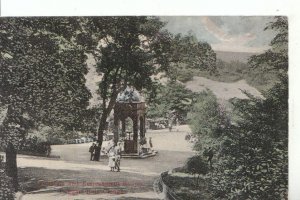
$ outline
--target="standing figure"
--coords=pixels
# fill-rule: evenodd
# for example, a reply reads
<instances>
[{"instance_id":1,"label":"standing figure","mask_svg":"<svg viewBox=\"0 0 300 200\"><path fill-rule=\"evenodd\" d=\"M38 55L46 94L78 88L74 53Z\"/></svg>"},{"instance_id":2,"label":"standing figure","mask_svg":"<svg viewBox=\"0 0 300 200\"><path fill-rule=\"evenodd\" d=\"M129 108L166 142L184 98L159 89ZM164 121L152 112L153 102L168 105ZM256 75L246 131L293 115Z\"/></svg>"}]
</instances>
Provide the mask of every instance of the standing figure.
<instances>
[{"instance_id":1,"label":"standing figure","mask_svg":"<svg viewBox=\"0 0 300 200\"><path fill-rule=\"evenodd\" d=\"M168 126L169 128L169 132L173 131L172 130L172 124L170 122Z\"/></svg>"},{"instance_id":2,"label":"standing figure","mask_svg":"<svg viewBox=\"0 0 300 200\"><path fill-rule=\"evenodd\" d=\"M116 172L120 172L120 167L121 153L121 144L119 141L117 146L116 146L114 150L115 154L115 169L118 171Z\"/></svg>"},{"instance_id":3,"label":"standing figure","mask_svg":"<svg viewBox=\"0 0 300 200\"><path fill-rule=\"evenodd\" d=\"M48 142L46 145L46 156L49 157L50 157L51 151L51 146Z\"/></svg>"},{"instance_id":4,"label":"standing figure","mask_svg":"<svg viewBox=\"0 0 300 200\"><path fill-rule=\"evenodd\" d=\"M150 136L149 138L149 145L152 152L153 145L152 142L152 138Z\"/></svg>"},{"instance_id":5,"label":"standing figure","mask_svg":"<svg viewBox=\"0 0 300 200\"><path fill-rule=\"evenodd\" d=\"M115 165L115 153L114 146L112 146L108 151L108 156L109 160L108 165L110 167L111 171L114 171Z\"/></svg>"},{"instance_id":6,"label":"standing figure","mask_svg":"<svg viewBox=\"0 0 300 200\"><path fill-rule=\"evenodd\" d=\"M212 161L213 155L213 151L211 147L210 146L207 152L208 160L209 165L210 163L210 167L212 167Z\"/></svg>"},{"instance_id":7,"label":"standing figure","mask_svg":"<svg viewBox=\"0 0 300 200\"><path fill-rule=\"evenodd\" d=\"M95 143L94 143L90 146L89 150L90 154L90 161L94 160L95 150Z\"/></svg>"},{"instance_id":8,"label":"standing figure","mask_svg":"<svg viewBox=\"0 0 300 200\"><path fill-rule=\"evenodd\" d=\"M176 130L178 133L179 129L179 120L177 116L176 121Z\"/></svg>"}]
</instances>

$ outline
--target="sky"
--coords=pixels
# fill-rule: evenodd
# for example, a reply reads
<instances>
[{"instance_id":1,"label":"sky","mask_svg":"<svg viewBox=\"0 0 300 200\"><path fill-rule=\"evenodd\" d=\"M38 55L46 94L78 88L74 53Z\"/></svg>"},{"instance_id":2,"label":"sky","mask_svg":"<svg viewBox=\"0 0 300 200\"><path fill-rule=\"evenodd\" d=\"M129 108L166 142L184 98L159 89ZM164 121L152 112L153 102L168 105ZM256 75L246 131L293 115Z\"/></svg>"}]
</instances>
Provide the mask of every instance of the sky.
<instances>
[{"instance_id":1,"label":"sky","mask_svg":"<svg viewBox=\"0 0 300 200\"><path fill-rule=\"evenodd\" d=\"M217 51L242 52L260 53L269 48L269 44L275 33L270 30L263 31L268 23L272 21L273 17L261 16L192 16L178 16L174 17L168 16L166 17L161 17L161 20L167 22L166 29L175 34L179 33L186 34L191 33L197 37L199 41L205 41L211 44L212 48Z\"/></svg>"}]
</instances>

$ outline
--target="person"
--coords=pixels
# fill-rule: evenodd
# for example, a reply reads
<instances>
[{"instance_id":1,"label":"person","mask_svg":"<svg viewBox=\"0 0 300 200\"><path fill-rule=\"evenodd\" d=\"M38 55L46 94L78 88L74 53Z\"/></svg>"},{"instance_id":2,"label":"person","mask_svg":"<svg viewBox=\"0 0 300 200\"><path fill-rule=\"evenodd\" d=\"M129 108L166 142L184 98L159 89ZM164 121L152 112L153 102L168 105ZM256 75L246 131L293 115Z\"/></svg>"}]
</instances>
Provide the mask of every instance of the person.
<instances>
[{"instance_id":1,"label":"person","mask_svg":"<svg viewBox=\"0 0 300 200\"><path fill-rule=\"evenodd\" d=\"M95 151L95 143L92 143L92 144L89 149L90 155L90 161L94 160L94 157L95 153L94 155Z\"/></svg>"},{"instance_id":2,"label":"person","mask_svg":"<svg viewBox=\"0 0 300 200\"><path fill-rule=\"evenodd\" d=\"M173 131L172 130L172 124L170 122L168 126L169 128L169 132Z\"/></svg>"},{"instance_id":3,"label":"person","mask_svg":"<svg viewBox=\"0 0 300 200\"><path fill-rule=\"evenodd\" d=\"M108 151L108 155L109 159L108 166L110 167L111 171L114 171L115 165L115 153L114 146L112 146Z\"/></svg>"},{"instance_id":4,"label":"person","mask_svg":"<svg viewBox=\"0 0 300 200\"><path fill-rule=\"evenodd\" d=\"M49 157L50 157L51 151L51 146L48 142L46 145L46 156Z\"/></svg>"},{"instance_id":5,"label":"person","mask_svg":"<svg viewBox=\"0 0 300 200\"><path fill-rule=\"evenodd\" d=\"M186 137L185 135L185 140L190 141L191 137L190 133L187 133Z\"/></svg>"},{"instance_id":6,"label":"person","mask_svg":"<svg viewBox=\"0 0 300 200\"><path fill-rule=\"evenodd\" d=\"M120 167L121 153L121 144L119 141L118 144L115 148L114 150L115 152L115 169L118 171L116 172L120 172Z\"/></svg>"},{"instance_id":7,"label":"person","mask_svg":"<svg viewBox=\"0 0 300 200\"><path fill-rule=\"evenodd\" d=\"M212 149L210 146L207 152L207 154L208 160L207 160L210 165L211 168L212 166L212 162L213 154L214 154Z\"/></svg>"},{"instance_id":8,"label":"person","mask_svg":"<svg viewBox=\"0 0 300 200\"><path fill-rule=\"evenodd\" d=\"M149 144L151 151L153 147L152 141L152 138L150 136L149 138Z\"/></svg>"},{"instance_id":9,"label":"person","mask_svg":"<svg viewBox=\"0 0 300 200\"><path fill-rule=\"evenodd\" d=\"M180 119L176 118L176 130L178 133L179 129L179 120Z\"/></svg>"}]
</instances>

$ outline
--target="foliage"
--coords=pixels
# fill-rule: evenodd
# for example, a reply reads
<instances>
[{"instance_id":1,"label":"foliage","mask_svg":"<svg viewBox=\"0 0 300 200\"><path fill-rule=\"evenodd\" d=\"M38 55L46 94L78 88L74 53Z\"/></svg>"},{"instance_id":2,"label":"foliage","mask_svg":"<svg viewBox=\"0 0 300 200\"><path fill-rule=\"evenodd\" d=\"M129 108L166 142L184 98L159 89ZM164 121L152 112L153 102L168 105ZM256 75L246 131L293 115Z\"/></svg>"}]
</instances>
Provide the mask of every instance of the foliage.
<instances>
[{"instance_id":1,"label":"foliage","mask_svg":"<svg viewBox=\"0 0 300 200\"><path fill-rule=\"evenodd\" d=\"M76 30L80 29L80 21L77 19L65 18L61 19L55 18L2 18L0 22L1 38L1 51L0 100L2 105L6 105L8 110L5 124L17 124L21 127L28 123L19 124L27 120L31 120L37 124L42 123L52 126L61 124L67 128L76 127L80 119L81 111L87 106L90 95L84 84L85 80L84 75L87 71L86 64L86 58L82 46L76 43L77 34ZM3 134L11 134L5 131ZM29 127L23 127L25 129L31 128Z\"/></svg>"},{"instance_id":2,"label":"foliage","mask_svg":"<svg viewBox=\"0 0 300 200\"><path fill-rule=\"evenodd\" d=\"M255 68L251 67L251 64L245 63L238 61L234 61L228 62L220 60L217 60L215 73L210 73L206 71L195 71L193 75L199 75L216 81L227 82L233 82L241 80L246 80L249 85L253 86L263 92L271 88L277 81L278 83L278 78L275 72L270 70L265 70L266 65L259 66Z\"/></svg>"},{"instance_id":3,"label":"foliage","mask_svg":"<svg viewBox=\"0 0 300 200\"><path fill-rule=\"evenodd\" d=\"M211 147L215 145L220 145L220 140L228 128L230 121L228 116L224 107L219 104L215 95L210 91L206 91L199 93L194 105L188 115L189 124L192 130L193 134L198 137L198 141L193 148L200 151L204 149L203 148L207 147Z\"/></svg>"},{"instance_id":4,"label":"foliage","mask_svg":"<svg viewBox=\"0 0 300 200\"><path fill-rule=\"evenodd\" d=\"M20 151L24 153L34 154L41 155L46 155L48 150L47 146L51 144L50 143L41 141L36 137L28 137L25 142L19 147L19 151Z\"/></svg>"},{"instance_id":5,"label":"foliage","mask_svg":"<svg viewBox=\"0 0 300 200\"><path fill-rule=\"evenodd\" d=\"M168 117L170 111L174 111L177 113L178 117L182 119L186 118L187 113L190 109L193 104L195 97L196 94L189 90L185 88L185 87L182 83L175 81L168 81L166 85L161 87L158 91L158 93L155 99L150 103L147 115L148 115L149 118L153 118Z\"/></svg>"},{"instance_id":6,"label":"foliage","mask_svg":"<svg viewBox=\"0 0 300 200\"><path fill-rule=\"evenodd\" d=\"M88 109L84 110L81 117L82 117L82 120L80 121L79 128L76 130L84 132L91 133L94 135L98 134L97 133L97 127L99 119L99 115L100 116L102 112L101 108L97 106L98 107L89 107ZM70 137L69 137L65 139L70 139Z\"/></svg>"},{"instance_id":7,"label":"foliage","mask_svg":"<svg viewBox=\"0 0 300 200\"><path fill-rule=\"evenodd\" d=\"M185 175L178 175L177 177L176 173L174 174L168 174L164 176L162 176L162 179L165 185L166 185L170 188L168 192L172 193L172 197L176 196L176 199L186 199L190 200L209 199L213 199L213 198L209 192L209 189L205 183L205 179L201 177L197 177L185 176L188 174L182 173ZM198 182L198 185L193 183Z\"/></svg>"},{"instance_id":8,"label":"foliage","mask_svg":"<svg viewBox=\"0 0 300 200\"><path fill-rule=\"evenodd\" d=\"M1 127L0 135L1 139L1 144L11 155L7 157L7 174L13 178L14 182L14 186L17 190L17 180L16 151L22 144L29 129L40 124L45 124L51 126L62 126L66 129L72 129L77 127L80 123L82 111L87 107L90 94L85 85L85 80L84 76L87 72L85 52L86 48L85 44L80 42L82 37L82 25L83 21L78 18L55 18L51 17L37 18L26 18L1 18L0 21L0 89L0 105L7 109L6 115Z\"/></svg>"},{"instance_id":9,"label":"foliage","mask_svg":"<svg viewBox=\"0 0 300 200\"><path fill-rule=\"evenodd\" d=\"M7 176L3 169L1 167L1 162L0 164L0 195L0 199L10 200L14 200L14 190L11 183L11 178Z\"/></svg>"},{"instance_id":10,"label":"foliage","mask_svg":"<svg viewBox=\"0 0 300 200\"><path fill-rule=\"evenodd\" d=\"M188 173L195 174L200 174L204 175L208 173L209 170L207 162L205 161L201 155L197 155L188 159L187 163L186 164L186 168L188 172Z\"/></svg>"},{"instance_id":11,"label":"foliage","mask_svg":"<svg viewBox=\"0 0 300 200\"><path fill-rule=\"evenodd\" d=\"M216 200L217 199L287 199L288 175L288 86L287 71L288 67L287 44L287 19L283 17L276 17L275 22L269 25L269 27L278 30L279 34L271 42L273 48L260 55L253 56L250 61L251 65L258 67L262 65L266 66L276 72L279 78L280 82L276 84L269 90L265 93L265 99L256 99L248 94L249 99L237 100L232 101L235 111L238 115L236 124L232 125L223 138L220 161L212 175L212 186Z\"/></svg>"},{"instance_id":12,"label":"foliage","mask_svg":"<svg viewBox=\"0 0 300 200\"><path fill-rule=\"evenodd\" d=\"M138 90L148 93L147 97L149 101L154 97L157 90L157 81L152 77L161 72L165 72L169 75L174 71L173 68L177 63L186 63L192 67L207 68L214 67L215 55L210 46L206 43L202 43L192 40L192 37L178 35L174 36L165 30L163 30L164 23L155 17L110 17L101 27L106 33L100 37L99 54L94 54L97 61L97 72L103 77L99 84L99 91L102 101L102 108L103 112L99 123L98 134L100 141L105 127L106 118L110 113L115 103L118 94L128 86L132 86Z\"/></svg>"},{"instance_id":13,"label":"foliage","mask_svg":"<svg viewBox=\"0 0 300 200\"><path fill-rule=\"evenodd\" d=\"M268 28L276 29L280 33L271 41L272 48L264 53L251 57L249 64L256 69L262 69L271 70L277 77L278 82L273 84L272 88L266 91L264 95L265 99L257 99L247 93L249 99L235 99L231 100L234 115L232 123L228 124L227 128L220 131L217 128L220 121L215 119L221 119L217 113L218 104L214 98L205 97L197 110L197 102L192 113L193 119L191 125L194 133L201 136L196 145L201 147L207 145L219 143L214 147L218 149L218 162L214 163L214 167L211 176L210 185L215 199L287 199L288 175L288 83L287 72L288 66L287 43L287 19L283 17L276 17L275 22L270 24Z\"/></svg>"},{"instance_id":14,"label":"foliage","mask_svg":"<svg viewBox=\"0 0 300 200\"><path fill-rule=\"evenodd\" d=\"M98 127L98 138L101 144L102 141L103 132L105 128L106 120L114 106L118 93L125 89L128 86L132 86L139 90L147 88L151 90L153 83L151 77L156 71L155 65L165 68L168 63L164 54L162 53L167 46L162 43L168 44L168 33L159 31L163 27L163 23L156 18L146 17L109 17L105 22L100 24L94 21L95 27L99 28L99 32L105 30L105 34L102 36L96 39L102 43L99 46L99 54L94 54L97 61L97 72L103 77L99 84L99 92L102 102L101 106L102 112Z\"/></svg>"},{"instance_id":15,"label":"foliage","mask_svg":"<svg viewBox=\"0 0 300 200\"><path fill-rule=\"evenodd\" d=\"M222 151L222 163L218 171L214 174L213 183L214 188L217 197L225 197L230 199L235 198L240 198L244 199L249 198L270 199L276 197L279 199L286 196L287 188L287 176L288 170L287 161L288 151L287 147L288 141L287 132L287 121L286 114L278 112L276 105L271 96L264 101L252 99L250 100L242 100L234 102L235 108L239 110L239 114L242 115L238 125L232 127L224 139ZM235 181L237 179L241 180L239 182Z\"/></svg>"},{"instance_id":16,"label":"foliage","mask_svg":"<svg viewBox=\"0 0 300 200\"><path fill-rule=\"evenodd\" d=\"M170 65L167 71L167 76L172 80L183 80L183 82L190 80L192 77L192 71L196 69L197 70L203 70L207 71L211 73L215 72L216 68L216 55L209 44L205 42L199 42L195 36L191 34L185 35L177 34L179 35L175 35L171 42L170 55Z\"/></svg>"}]
</instances>

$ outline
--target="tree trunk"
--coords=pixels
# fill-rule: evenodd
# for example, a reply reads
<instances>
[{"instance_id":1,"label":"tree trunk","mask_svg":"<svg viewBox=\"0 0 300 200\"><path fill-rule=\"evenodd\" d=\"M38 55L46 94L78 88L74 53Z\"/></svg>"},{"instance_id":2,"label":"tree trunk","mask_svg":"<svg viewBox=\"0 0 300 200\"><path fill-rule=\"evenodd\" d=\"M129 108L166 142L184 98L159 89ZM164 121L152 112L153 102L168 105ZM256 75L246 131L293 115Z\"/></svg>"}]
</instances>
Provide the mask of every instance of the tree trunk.
<instances>
[{"instance_id":1,"label":"tree trunk","mask_svg":"<svg viewBox=\"0 0 300 200\"><path fill-rule=\"evenodd\" d=\"M8 176L12 178L13 188L14 186L15 191L18 191L18 180L17 163L17 152L12 143L9 143L6 149L6 172Z\"/></svg>"},{"instance_id":2,"label":"tree trunk","mask_svg":"<svg viewBox=\"0 0 300 200\"><path fill-rule=\"evenodd\" d=\"M100 148L96 148L96 150L95 154L99 155L99 159L97 156L97 160L98 162L100 158L101 148L102 150L103 137L103 133L106 127L106 120L108 115L107 113L107 109L105 109L102 114L100 119L98 128L97 133L98 138L97 142L99 143Z\"/></svg>"}]
</instances>

